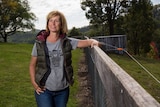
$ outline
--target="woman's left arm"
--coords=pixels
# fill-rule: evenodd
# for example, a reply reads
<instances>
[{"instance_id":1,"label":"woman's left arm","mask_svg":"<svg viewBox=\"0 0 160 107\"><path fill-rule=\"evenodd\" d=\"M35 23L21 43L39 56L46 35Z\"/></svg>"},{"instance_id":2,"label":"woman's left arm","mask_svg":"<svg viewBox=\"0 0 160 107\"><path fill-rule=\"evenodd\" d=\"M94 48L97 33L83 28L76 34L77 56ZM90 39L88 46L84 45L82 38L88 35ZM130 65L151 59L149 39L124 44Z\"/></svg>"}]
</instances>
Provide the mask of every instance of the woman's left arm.
<instances>
[{"instance_id":1,"label":"woman's left arm","mask_svg":"<svg viewBox=\"0 0 160 107\"><path fill-rule=\"evenodd\" d=\"M93 39L87 39L85 40L79 40L78 43L77 47L80 48L88 47L91 46L91 47L95 46L99 46L99 42L97 40Z\"/></svg>"}]
</instances>

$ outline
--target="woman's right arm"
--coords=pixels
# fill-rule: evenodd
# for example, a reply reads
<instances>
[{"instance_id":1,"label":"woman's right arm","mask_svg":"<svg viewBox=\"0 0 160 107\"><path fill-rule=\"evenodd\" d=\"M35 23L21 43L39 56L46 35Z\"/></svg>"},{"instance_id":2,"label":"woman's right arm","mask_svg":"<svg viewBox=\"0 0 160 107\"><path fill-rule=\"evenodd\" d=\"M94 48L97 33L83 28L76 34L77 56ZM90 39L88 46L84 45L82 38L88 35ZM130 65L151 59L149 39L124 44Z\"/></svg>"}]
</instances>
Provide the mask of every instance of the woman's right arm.
<instances>
[{"instance_id":1,"label":"woman's right arm","mask_svg":"<svg viewBox=\"0 0 160 107\"><path fill-rule=\"evenodd\" d=\"M43 89L38 86L38 85L35 81L35 72L37 60L37 57L33 56L32 55L29 67L29 71L31 80L31 82L36 92L36 93L40 95L40 93L43 93L45 89L44 87Z\"/></svg>"},{"instance_id":2,"label":"woman's right arm","mask_svg":"<svg viewBox=\"0 0 160 107\"><path fill-rule=\"evenodd\" d=\"M29 70L31 82L35 90L38 88L38 85L35 81L35 72L37 60L37 57L33 56L32 56L30 61Z\"/></svg>"}]
</instances>

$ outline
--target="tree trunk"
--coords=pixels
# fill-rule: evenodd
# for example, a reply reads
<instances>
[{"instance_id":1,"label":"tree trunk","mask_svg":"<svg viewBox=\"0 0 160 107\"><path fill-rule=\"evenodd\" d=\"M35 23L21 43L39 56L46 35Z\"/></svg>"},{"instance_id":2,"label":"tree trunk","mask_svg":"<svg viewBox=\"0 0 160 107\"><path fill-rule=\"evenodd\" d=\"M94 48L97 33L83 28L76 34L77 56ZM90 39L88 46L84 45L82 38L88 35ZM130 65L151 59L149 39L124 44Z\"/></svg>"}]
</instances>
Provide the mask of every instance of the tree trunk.
<instances>
[{"instance_id":1,"label":"tree trunk","mask_svg":"<svg viewBox=\"0 0 160 107\"><path fill-rule=\"evenodd\" d=\"M4 40L4 42L7 42L7 37L5 37Z\"/></svg>"},{"instance_id":2,"label":"tree trunk","mask_svg":"<svg viewBox=\"0 0 160 107\"><path fill-rule=\"evenodd\" d=\"M7 41L7 37L6 33L3 37L4 42L6 43Z\"/></svg>"},{"instance_id":3,"label":"tree trunk","mask_svg":"<svg viewBox=\"0 0 160 107\"><path fill-rule=\"evenodd\" d=\"M112 35L114 34L114 22L115 21L111 20L109 22L109 34Z\"/></svg>"}]
</instances>

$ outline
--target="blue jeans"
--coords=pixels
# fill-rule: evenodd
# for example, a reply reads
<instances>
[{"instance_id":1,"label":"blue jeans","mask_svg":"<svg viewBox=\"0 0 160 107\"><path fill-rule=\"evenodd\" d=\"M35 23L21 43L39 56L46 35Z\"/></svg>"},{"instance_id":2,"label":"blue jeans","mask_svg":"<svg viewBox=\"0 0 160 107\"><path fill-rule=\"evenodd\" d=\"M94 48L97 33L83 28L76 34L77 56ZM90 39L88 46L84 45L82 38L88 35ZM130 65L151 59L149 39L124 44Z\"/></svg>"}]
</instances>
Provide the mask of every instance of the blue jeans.
<instances>
[{"instance_id":1,"label":"blue jeans","mask_svg":"<svg viewBox=\"0 0 160 107\"><path fill-rule=\"evenodd\" d=\"M35 96L37 104L38 107L66 107L67 105L68 100L69 96L69 87L65 89L60 91L50 91L46 89L44 92L45 93L40 93L40 95L38 95L35 91Z\"/></svg>"}]
</instances>

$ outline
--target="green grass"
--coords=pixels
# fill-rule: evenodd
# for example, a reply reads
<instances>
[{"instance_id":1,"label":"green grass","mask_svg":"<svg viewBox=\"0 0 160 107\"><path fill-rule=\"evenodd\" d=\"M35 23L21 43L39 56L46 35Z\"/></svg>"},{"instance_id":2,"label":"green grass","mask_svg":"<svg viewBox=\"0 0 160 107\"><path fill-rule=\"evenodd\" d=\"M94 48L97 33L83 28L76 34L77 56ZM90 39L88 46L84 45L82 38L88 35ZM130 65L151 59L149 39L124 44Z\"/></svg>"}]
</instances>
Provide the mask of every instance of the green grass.
<instances>
[{"instance_id":1,"label":"green grass","mask_svg":"<svg viewBox=\"0 0 160 107\"><path fill-rule=\"evenodd\" d=\"M146 90L148 92L159 102L160 102L160 83L157 82L144 70L134 61L128 56L124 55L120 55L110 54L108 55L119 65L129 74ZM159 80L160 80L160 60L151 59L142 57L134 56L135 59L139 62L149 71Z\"/></svg>"},{"instance_id":2,"label":"green grass","mask_svg":"<svg viewBox=\"0 0 160 107\"><path fill-rule=\"evenodd\" d=\"M71 91L69 100L68 105L67 107L77 107L78 105L76 104L78 104L76 99L76 95L78 91L79 83L77 79L77 71L79 66L78 65L79 62L81 57L82 57L83 52L81 51L83 50L77 49L75 50L73 50L72 53L72 60L73 62L72 63L74 71L74 76L75 82L74 80L74 85L70 87Z\"/></svg>"},{"instance_id":3,"label":"green grass","mask_svg":"<svg viewBox=\"0 0 160 107\"><path fill-rule=\"evenodd\" d=\"M36 107L36 105L34 95L34 90L31 84L29 74L29 63L31 54L32 46L31 44L22 44L4 43L0 43L0 107ZM75 73L75 83L73 87L71 87L70 99L69 100L68 107L76 107L77 105L76 96L75 96L78 90L78 83L76 79L76 72ZM73 51L73 63L74 71L76 71L77 71L78 67L78 61L82 54L82 52L80 49L76 49L78 50Z\"/></svg>"}]
</instances>

